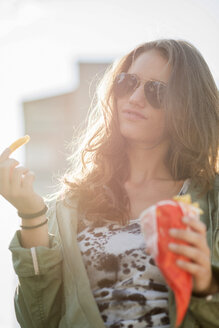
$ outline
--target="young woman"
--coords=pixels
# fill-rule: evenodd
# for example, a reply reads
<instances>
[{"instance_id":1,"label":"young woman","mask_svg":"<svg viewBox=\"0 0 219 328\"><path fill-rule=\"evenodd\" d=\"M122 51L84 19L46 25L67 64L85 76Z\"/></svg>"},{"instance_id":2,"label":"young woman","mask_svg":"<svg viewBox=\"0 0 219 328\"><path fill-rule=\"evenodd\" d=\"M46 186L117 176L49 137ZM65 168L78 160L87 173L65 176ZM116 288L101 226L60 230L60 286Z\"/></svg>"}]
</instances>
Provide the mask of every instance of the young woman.
<instances>
[{"instance_id":1,"label":"young woman","mask_svg":"<svg viewBox=\"0 0 219 328\"><path fill-rule=\"evenodd\" d=\"M0 193L18 209L18 214L22 219L21 229L17 231L10 245L15 270L20 280L15 297L16 314L21 327L98 328L109 327L113 328L174 327L176 307L173 295L150 254L145 253L145 245L140 229L138 217L143 210L160 200L172 198L176 194L190 193L193 201L198 201L203 211L200 222L191 220L187 223L190 229L169 231L176 239L186 241L188 245L169 245L172 252L185 255L190 261L176 264L191 274L193 279L193 290L190 305L181 327L218 327L219 317L218 307L219 303L219 264L218 199L219 181L217 177L219 134L219 101L217 88L207 65L198 50L188 42L164 39L142 44L113 65L106 74L97 92L98 101L90 116L89 127L77 150L70 159L72 165L62 180L62 186L54 200L48 203L48 212L43 199L33 191L34 174L24 167L19 167L17 160L9 158L10 150L6 149L0 157Z\"/></svg>"}]
</instances>

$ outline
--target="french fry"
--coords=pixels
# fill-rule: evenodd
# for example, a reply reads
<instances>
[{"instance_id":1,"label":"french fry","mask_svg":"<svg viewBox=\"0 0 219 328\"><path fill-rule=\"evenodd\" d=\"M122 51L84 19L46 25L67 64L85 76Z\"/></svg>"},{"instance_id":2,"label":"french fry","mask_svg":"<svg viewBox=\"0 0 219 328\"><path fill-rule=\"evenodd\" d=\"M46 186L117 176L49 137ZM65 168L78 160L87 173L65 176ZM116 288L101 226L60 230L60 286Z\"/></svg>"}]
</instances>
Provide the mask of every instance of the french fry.
<instances>
[{"instance_id":1,"label":"french fry","mask_svg":"<svg viewBox=\"0 0 219 328\"><path fill-rule=\"evenodd\" d=\"M18 139L9 146L9 147L11 151L11 153L15 151L15 150L28 142L29 142L30 138L30 136L29 135L25 135L25 136Z\"/></svg>"}]
</instances>

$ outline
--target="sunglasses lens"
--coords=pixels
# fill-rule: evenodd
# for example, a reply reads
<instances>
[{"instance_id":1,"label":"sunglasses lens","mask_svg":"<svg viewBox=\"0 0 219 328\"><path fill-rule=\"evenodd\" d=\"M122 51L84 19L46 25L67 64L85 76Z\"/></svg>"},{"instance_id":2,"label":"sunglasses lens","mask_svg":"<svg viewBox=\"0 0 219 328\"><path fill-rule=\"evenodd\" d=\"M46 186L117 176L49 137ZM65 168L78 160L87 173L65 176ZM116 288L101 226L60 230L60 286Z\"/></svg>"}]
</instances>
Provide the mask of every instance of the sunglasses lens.
<instances>
[{"instance_id":1,"label":"sunglasses lens","mask_svg":"<svg viewBox=\"0 0 219 328\"><path fill-rule=\"evenodd\" d=\"M162 107L163 99L164 99L165 89L166 89L164 84L158 81L149 81L145 83L144 88L145 95L148 101L154 108L158 108L158 109Z\"/></svg>"},{"instance_id":2,"label":"sunglasses lens","mask_svg":"<svg viewBox=\"0 0 219 328\"><path fill-rule=\"evenodd\" d=\"M126 73L120 73L115 79L113 87L114 88L114 92L116 97L122 97L134 91L138 83L138 81L135 75Z\"/></svg>"},{"instance_id":3,"label":"sunglasses lens","mask_svg":"<svg viewBox=\"0 0 219 328\"><path fill-rule=\"evenodd\" d=\"M138 86L139 84L139 80L135 74L131 74L122 72L123 73L118 74L115 79L113 84L113 88L115 96L119 98L127 95L132 93ZM162 82L158 81L147 81L144 85L144 90L145 96L150 105L158 109L162 107L165 93L166 87Z\"/></svg>"}]
</instances>

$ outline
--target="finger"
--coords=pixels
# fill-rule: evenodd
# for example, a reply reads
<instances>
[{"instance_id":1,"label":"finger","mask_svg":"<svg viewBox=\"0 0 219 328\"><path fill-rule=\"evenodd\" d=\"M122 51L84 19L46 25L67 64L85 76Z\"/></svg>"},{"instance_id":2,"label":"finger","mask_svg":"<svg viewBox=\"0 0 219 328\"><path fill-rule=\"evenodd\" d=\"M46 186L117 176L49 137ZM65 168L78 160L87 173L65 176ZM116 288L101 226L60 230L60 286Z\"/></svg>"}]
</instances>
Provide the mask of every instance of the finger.
<instances>
[{"instance_id":1,"label":"finger","mask_svg":"<svg viewBox=\"0 0 219 328\"><path fill-rule=\"evenodd\" d=\"M182 244L169 243L168 248L172 251L177 254L182 255L196 263L200 264L198 265L206 266L210 265L210 252L209 250L205 252L201 251L201 250L194 247Z\"/></svg>"},{"instance_id":2,"label":"finger","mask_svg":"<svg viewBox=\"0 0 219 328\"><path fill-rule=\"evenodd\" d=\"M5 162L0 162L0 170L2 171L9 170L15 166L16 166L20 163L18 161L12 158L7 158L7 159L3 161Z\"/></svg>"},{"instance_id":3,"label":"finger","mask_svg":"<svg viewBox=\"0 0 219 328\"><path fill-rule=\"evenodd\" d=\"M8 158L10 159L5 160L0 167L0 188L2 193L8 192L9 191L9 187L11 183L11 175L14 168L15 167L19 164L19 162L13 159L12 159Z\"/></svg>"},{"instance_id":4,"label":"finger","mask_svg":"<svg viewBox=\"0 0 219 328\"><path fill-rule=\"evenodd\" d=\"M1 153L0 158L0 162L1 162L9 158L9 156L11 153L11 152L10 148L7 148Z\"/></svg>"},{"instance_id":5,"label":"finger","mask_svg":"<svg viewBox=\"0 0 219 328\"><path fill-rule=\"evenodd\" d=\"M185 217L181 220L185 223L195 231L196 231L204 235L206 234L206 226L202 221L193 219L191 218Z\"/></svg>"},{"instance_id":6,"label":"finger","mask_svg":"<svg viewBox=\"0 0 219 328\"><path fill-rule=\"evenodd\" d=\"M169 234L173 237L184 241L204 251L208 248L207 242L205 236L202 235L202 234L195 232L191 230L174 229L170 229Z\"/></svg>"},{"instance_id":7,"label":"finger","mask_svg":"<svg viewBox=\"0 0 219 328\"><path fill-rule=\"evenodd\" d=\"M145 248L145 252L147 255L151 255L151 252L149 248L147 247Z\"/></svg>"},{"instance_id":8,"label":"finger","mask_svg":"<svg viewBox=\"0 0 219 328\"><path fill-rule=\"evenodd\" d=\"M33 171L29 171L23 175L22 178L21 187L24 189L28 190L32 189L33 184L35 177L35 175Z\"/></svg>"},{"instance_id":9,"label":"finger","mask_svg":"<svg viewBox=\"0 0 219 328\"><path fill-rule=\"evenodd\" d=\"M186 261L180 259L176 261L177 266L178 266L184 270L188 272L194 276L204 276L209 272L207 268L195 263Z\"/></svg>"},{"instance_id":10,"label":"finger","mask_svg":"<svg viewBox=\"0 0 219 328\"><path fill-rule=\"evenodd\" d=\"M28 171L28 169L22 166L20 166L18 167L13 169L11 176L11 189L16 193L21 186L22 176L22 175L27 173Z\"/></svg>"}]
</instances>

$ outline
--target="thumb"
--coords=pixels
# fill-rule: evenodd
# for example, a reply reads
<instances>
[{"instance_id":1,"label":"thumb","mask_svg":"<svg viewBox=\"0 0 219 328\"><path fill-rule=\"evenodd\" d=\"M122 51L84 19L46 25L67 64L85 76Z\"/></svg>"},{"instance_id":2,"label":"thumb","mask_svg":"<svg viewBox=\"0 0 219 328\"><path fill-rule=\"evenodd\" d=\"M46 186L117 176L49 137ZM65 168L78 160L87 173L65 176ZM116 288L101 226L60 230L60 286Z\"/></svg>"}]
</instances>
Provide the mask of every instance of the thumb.
<instances>
[{"instance_id":1,"label":"thumb","mask_svg":"<svg viewBox=\"0 0 219 328\"><path fill-rule=\"evenodd\" d=\"M145 252L147 255L151 255L151 252L149 247L147 247L145 248Z\"/></svg>"}]
</instances>

